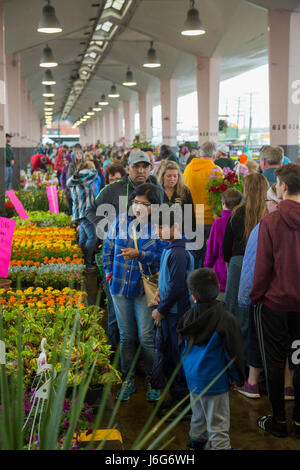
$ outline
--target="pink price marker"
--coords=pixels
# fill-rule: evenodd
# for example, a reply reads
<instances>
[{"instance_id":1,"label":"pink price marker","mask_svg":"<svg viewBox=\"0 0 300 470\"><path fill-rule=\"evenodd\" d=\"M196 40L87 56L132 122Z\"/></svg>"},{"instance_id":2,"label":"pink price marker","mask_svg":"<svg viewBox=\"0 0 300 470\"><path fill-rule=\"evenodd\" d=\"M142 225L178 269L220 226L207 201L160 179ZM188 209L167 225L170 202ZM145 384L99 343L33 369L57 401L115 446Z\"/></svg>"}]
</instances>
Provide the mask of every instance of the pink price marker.
<instances>
[{"instance_id":1,"label":"pink price marker","mask_svg":"<svg viewBox=\"0 0 300 470\"><path fill-rule=\"evenodd\" d=\"M21 202L15 194L14 190L8 190L10 191L6 191L6 193L12 203L13 204L16 211L21 219L24 220L28 219L29 217L23 206Z\"/></svg>"},{"instance_id":2,"label":"pink price marker","mask_svg":"<svg viewBox=\"0 0 300 470\"><path fill-rule=\"evenodd\" d=\"M47 195L49 203L49 211L53 213L54 214L59 214L59 208L57 191L57 187L56 185L46 186Z\"/></svg>"},{"instance_id":3,"label":"pink price marker","mask_svg":"<svg viewBox=\"0 0 300 470\"><path fill-rule=\"evenodd\" d=\"M7 277L8 275L9 265L11 257L11 248L16 221L11 219L0 217L0 277Z\"/></svg>"}]
</instances>

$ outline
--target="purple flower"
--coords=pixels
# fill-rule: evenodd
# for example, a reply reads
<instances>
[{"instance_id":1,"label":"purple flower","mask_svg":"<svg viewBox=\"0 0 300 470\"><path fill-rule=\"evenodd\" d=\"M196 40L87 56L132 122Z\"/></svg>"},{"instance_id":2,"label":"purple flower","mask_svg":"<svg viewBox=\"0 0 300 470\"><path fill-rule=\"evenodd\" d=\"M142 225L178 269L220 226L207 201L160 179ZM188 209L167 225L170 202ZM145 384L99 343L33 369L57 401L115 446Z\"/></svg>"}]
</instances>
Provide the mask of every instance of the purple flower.
<instances>
[{"instance_id":1,"label":"purple flower","mask_svg":"<svg viewBox=\"0 0 300 470\"><path fill-rule=\"evenodd\" d=\"M227 175L232 171L230 167L224 167L223 170L223 175L227 176L225 175Z\"/></svg>"},{"instance_id":2,"label":"purple flower","mask_svg":"<svg viewBox=\"0 0 300 470\"><path fill-rule=\"evenodd\" d=\"M242 176L247 176L249 173L249 171L247 167L244 167L240 165L239 168L239 174L244 175Z\"/></svg>"},{"instance_id":3,"label":"purple flower","mask_svg":"<svg viewBox=\"0 0 300 470\"><path fill-rule=\"evenodd\" d=\"M63 424L64 424L64 429L66 429L66 431L69 427L69 421L67 420L65 420Z\"/></svg>"}]
</instances>

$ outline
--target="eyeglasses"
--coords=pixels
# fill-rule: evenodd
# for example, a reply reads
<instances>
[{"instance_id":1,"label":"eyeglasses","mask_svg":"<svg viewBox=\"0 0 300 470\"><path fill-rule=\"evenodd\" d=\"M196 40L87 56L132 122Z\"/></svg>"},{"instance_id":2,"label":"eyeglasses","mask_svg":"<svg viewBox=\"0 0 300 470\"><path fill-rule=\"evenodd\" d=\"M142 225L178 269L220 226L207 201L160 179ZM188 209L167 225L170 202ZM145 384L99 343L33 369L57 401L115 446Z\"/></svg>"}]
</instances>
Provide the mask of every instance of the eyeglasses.
<instances>
[{"instance_id":1,"label":"eyeglasses","mask_svg":"<svg viewBox=\"0 0 300 470\"><path fill-rule=\"evenodd\" d=\"M151 205L151 203L142 202L135 200L133 200L133 204L137 205L141 205L146 207L150 207Z\"/></svg>"}]
</instances>

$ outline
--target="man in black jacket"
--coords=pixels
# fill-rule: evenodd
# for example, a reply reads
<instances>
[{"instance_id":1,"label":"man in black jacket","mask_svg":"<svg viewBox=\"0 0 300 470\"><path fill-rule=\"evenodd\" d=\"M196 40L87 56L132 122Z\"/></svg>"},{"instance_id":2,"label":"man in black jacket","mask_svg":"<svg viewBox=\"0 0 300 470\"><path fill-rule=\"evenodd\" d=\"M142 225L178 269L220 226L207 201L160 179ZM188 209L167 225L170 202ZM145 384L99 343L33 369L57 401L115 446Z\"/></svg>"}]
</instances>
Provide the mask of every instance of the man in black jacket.
<instances>
[{"instance_id":1,"label":"man in black jacket","mask_svg":"<svg viewBox=\"0 0 300 470\"><path fill-rule=\"evenodd\" d=\"M156 178L150 175L151 168L151 162L149 156L144 152L140 150L131 152L128 160L129 170L129 174L112 184L105 187L98 195L94 202L87 208L86 217L96 226L97 236L102 239L105 232L104 228L108 228L110 222L121 213L126 211L131 199L131 196L137 186L146 183L158 184ZM105 205L110 204L115 210L114 214L109 214ZM107 227L105 227L106 224L100 226L99 223L108 216ZM162 196L163 198L163 190L161 187ZM119 199L123 196L123 200Z\"/></svg>"}]
</instances>

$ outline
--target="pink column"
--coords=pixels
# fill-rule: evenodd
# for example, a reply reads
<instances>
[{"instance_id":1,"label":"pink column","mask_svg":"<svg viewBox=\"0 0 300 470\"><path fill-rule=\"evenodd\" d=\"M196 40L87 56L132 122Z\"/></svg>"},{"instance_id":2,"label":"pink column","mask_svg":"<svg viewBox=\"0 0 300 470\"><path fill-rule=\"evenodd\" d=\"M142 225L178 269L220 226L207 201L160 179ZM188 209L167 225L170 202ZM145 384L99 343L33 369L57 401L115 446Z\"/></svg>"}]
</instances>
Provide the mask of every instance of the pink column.
<instances>
[{"instance_id":1,"label":"pink column","mask_svg":"<svg viewBox=\"0 0 300 470\"><path fill-rule=\"evenodd\" d=\"M292 13L287 11L275 10L269 10L269 82L270 104L270 135L271 145L279 145L284 147L286 155L294 161L298 155L300 96L300 68L299 53L300 31L300 13Z\"/></svg>"},{"instance_id":2,"label":"pink column","mask_svg":"<svg viewBox=\"0 0 300 470\"><path fill-rule=\"evenodd\" d=\"M5 155L5 130L4 125L5 103L5 45L4 14L4 5L0 3L0 215L3 216L5 215Z\"/></svg>"},{"instance_id":3,"label":"pink column","mask_svg":"<svg viewBox=\"0 0 300 470\"><path fill-rule=\"evenodd\" d=\"M198 137L199 145L208 140L213 140L217 142L218 138L218 125L219 103L219 90L221 67L221 58L197 57L197 65L196 69L198 102Z\"/></svg>"},{"instance_id":4,"label":"pink column","mask_svg":"<svg viewBox=\"0 0 300 470\"><path fill-rule=\"evenodd\" d=\"M104 120L104 112L99 119L100 125L100 142L104 144L105 145L107 145L107 141L105 125Z\"/></svg>"},{"instance_id":5,"label":"pink column","mask_svg":"<svg viewBox=\"0 0 300 470\"><path fill-rule=\"evenodd\" d=\"M32 100L32 96L31 92L28 91L27 94L27 104L28 122L27 124L28 128L28 147L32 147L33 146L32 141L32 109L33 105Z\"/></svg>"},{"instance_id":6,"label":"pink column","mask_svg":"<svg viewBox=\"0 0 300 470\"><path fill-rule=\"evenodd\" d=\"M24 76L21 79L21 135L22 147L26 147L24 148L30 147L29 139L30 129L29 119L30 113L29 102L28 97L27 84L27 80Z\"/></svg>"},{"instance_id":7,"label":"pink column","mask_svg":"<svg viewBox=\"0 0 300 470\"><path fill-rule=\"evenodd\" d=\"M112 145L112 138L110 122L109 113L110 115L109 111L106 111L104 115L104 119L105 135L106 138L105 145Z\"/></svg>"},{"instance_id":8,"label":"pink column","mask_svg":"<svg viewBox=\"0 0 300 470\"><path fill-rule=\"evenodd\" d=\"M177 143L177 107L178 85L178 79L168 79L160 78L160 94L161 98L162 118L162 143L168 145L172 147L176 147Z\"/></svg>"},{"instance_id":9,"label":"pink column","mask_svg":"<svg viewBox=\"0 0 300 470\"><path fill-rule=\"evenodd\" d=\"M143 140L150 141L152 140L153 125L152 118L152 109L153 101L151 93L143 93L139 92L139 108L140 130L140 140L143 141Z\"/></svg>"},{"instance_id":10,"label":"pink column","mask_svg":"<svg viewBox=\"0 0 300 470\"><path fill-rule=\"evenodd\" d=\"M122 124L123 116L123 108L119 106L113 109L113 118L114 128L115 138L115 142L119 145L121 144L121 140L123 136L123 128Z\"/></svg>"},{"instance_id":11,"label":"pink column","mask_svg":"<svg viewBox=\"0 0 300 470\"><path fill-rule=\"evenodd\" d=\"M135 120L136 102L134 101L123 101L123 108L125 124L125 144L126 146L130 146L134 140L135 136Z\"/></svg>"},{"instance_id":12,"label":"pink column","mask_svg":"<svg viewBox=\"0 0 300 470\"><path fill-rule=\"evenodd\" d=\"M95 145L100 139L99 124L99 120L97 116L95 116L94 121L94 131L95 141Z\"/></svg>"},{"instance_id":13,"label":"pink column","mask_svg":"<svg viewBox=\"0 0 300 470\"><path fill-rule=\"evenodd\" d=\"M110 129L111 145L114 145L116 140L115 136L114 121L113 109L111 109L108 114L109 125Z\"/></svg>"}]
</instances>

